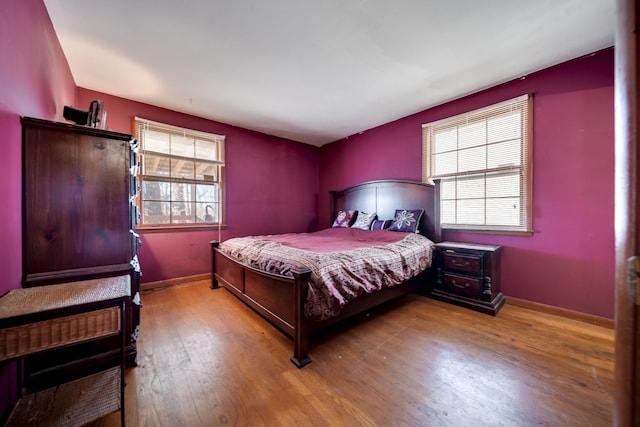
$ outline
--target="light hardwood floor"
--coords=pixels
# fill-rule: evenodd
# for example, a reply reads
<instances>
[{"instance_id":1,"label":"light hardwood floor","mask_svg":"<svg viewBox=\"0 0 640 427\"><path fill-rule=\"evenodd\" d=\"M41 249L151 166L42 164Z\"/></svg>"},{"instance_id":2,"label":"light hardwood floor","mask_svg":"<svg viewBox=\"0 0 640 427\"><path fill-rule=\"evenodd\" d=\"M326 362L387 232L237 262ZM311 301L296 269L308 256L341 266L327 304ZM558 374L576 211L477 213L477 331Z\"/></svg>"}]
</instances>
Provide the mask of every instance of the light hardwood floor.
<instances>
[{"instance_id":1,"label":"light hardwood floor","mask_svg":"<svg viewBox=\"0 0 640 427\"><path fill-rule=\"evenodd\" d=\"M144 293L138 351L138 367L127 370L126 421L128 426L505 426L611 426L613 405L613 330L507 305L496 318L417 295L410 295L343 324L316 337L310 351L313 363L299 371L290 361L292 341L224 289L210 290L207 281L198 281ZM119 426L117 413L91 425L96 426Z\"/></svg>"}]
</instances>

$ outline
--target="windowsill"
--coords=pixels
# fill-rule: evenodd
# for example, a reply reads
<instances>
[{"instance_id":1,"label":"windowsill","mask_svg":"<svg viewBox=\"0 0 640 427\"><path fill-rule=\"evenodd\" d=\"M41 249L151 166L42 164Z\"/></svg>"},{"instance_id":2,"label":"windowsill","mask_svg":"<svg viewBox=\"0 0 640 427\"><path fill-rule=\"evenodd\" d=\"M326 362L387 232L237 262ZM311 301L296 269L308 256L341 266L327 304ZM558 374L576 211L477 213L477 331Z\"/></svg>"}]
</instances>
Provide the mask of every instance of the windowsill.
<instances>
[{"instance_id":1,"label":"windowsill","mask_svg":"<svg viewBox=\"0 0 640 427\"><path fill-rule=\"evenodd\" d=\"M529 237L533 236L534 232L532 231L525 231L503 230L484 230L474 229L456 228L452 228L442 227L442 232L472 233L478 234L497 235L504 235L525 237Z\"/></svg>"},{"instance_id":2,"label":"windowsill","mask_svg":"<svg viewBox=\"0 0 640 427\"><path fill-rule=\"evenodd\" d=\"M222 230L227 228L227 224L219 225L208 225L173 225L151 226L139 226L135 228L136 232L144 233L165 232L178 232L201 231L216 231L222 229Z\"/></svg>"}]
</instances>

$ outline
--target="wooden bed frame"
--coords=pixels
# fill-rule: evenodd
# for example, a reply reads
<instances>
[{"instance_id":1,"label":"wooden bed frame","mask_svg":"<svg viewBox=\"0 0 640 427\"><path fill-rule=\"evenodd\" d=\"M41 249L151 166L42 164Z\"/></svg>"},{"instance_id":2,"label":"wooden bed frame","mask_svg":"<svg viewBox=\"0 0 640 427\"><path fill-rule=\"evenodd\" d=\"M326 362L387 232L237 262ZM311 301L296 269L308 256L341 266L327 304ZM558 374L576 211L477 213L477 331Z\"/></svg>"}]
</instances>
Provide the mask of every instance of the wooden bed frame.
<instances>
[{"instance_id":1,"label":"wooden bed frame","mask_svg":"<svg viewBox=\"0 0 640 427\"><path fill-rule=\"evenodd\" d=\"M293 278L281 275L267 273L229 258L218 249L219 241L212 241L212 278L211 289L217 289L221 285L293 338L294 353L290 360L300 368L311 362L308 352L310 334L329 325L430 284L436 279L432 268L428 269L404 283L372 294L367 294L348 303L337 317L321 321L314 321L304 316L303 308L307 295L307 288L311 272L307 270L293 272ZM338 210L357 210L369 213L377 212L379 219L393 219L396 209L424 209L425 213L421 219L420 232L436 243L441 240L439 208L439 182L433 185L410 181L392 180L366 182L340 191L331 191L330 216L332 222Z\"/></svg>"}]
</instances>

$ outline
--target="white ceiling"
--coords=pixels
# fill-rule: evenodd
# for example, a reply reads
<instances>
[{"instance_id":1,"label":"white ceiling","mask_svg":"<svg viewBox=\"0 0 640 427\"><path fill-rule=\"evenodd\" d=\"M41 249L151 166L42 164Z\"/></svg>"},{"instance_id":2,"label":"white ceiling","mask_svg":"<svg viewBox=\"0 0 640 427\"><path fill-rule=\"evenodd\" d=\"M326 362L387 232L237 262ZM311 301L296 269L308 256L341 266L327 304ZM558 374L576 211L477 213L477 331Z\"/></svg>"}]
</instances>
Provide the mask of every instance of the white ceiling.
<instances>
[{"instance_id":1,"label":"white ceiling","mask_svg":"<svg viewBox=\"0 0 640 427\"><path fill-rule=\"evenodd\" d=\"M44 0L77 86L319 146L512 79L614 45L615 0L209 0L163 1L151 0Z\"/></svg>"}]
</instances>

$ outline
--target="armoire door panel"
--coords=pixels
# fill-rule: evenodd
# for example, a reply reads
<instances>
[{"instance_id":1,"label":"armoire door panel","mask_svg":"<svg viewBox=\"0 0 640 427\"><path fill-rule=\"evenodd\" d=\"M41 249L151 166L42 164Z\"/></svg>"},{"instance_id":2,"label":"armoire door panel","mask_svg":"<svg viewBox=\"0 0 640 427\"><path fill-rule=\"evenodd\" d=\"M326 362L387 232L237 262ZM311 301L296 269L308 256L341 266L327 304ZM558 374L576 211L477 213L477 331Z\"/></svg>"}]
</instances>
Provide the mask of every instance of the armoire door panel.
<instances>
[{"instance_id":1,"label":"armoire door panel","mask_svg":"<svg viewBox=\"0 0 640 427\"><path fill-rule=\"evenodd\" d=\"M126 264L131 260L129 200L129 141L49 129L34 129L26 128L24 154L27 160L24 165L25 239L25 269L30 274L114 264Z\"/></svg>"}]
</instances>

